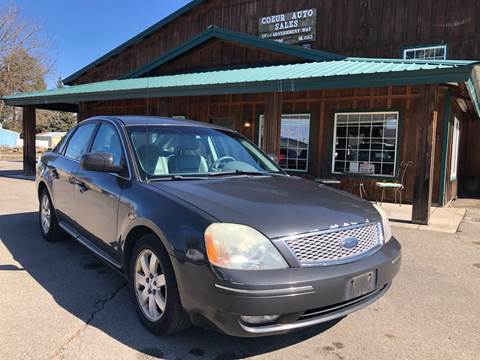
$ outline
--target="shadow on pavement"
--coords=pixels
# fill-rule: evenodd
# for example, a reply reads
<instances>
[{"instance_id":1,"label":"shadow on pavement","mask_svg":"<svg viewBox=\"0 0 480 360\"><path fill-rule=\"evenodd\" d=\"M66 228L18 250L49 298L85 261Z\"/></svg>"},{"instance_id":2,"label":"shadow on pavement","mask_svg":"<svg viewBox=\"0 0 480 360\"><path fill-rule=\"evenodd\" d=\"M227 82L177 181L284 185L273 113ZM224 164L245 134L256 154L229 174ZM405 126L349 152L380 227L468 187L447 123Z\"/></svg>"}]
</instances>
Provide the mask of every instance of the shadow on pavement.
<instances>
[{"instance_id":1,"label":"shadow on pavement","mask_svg":"<svg viewBox=\"0 0 480 360\"><path fill-rule=\"evenodd\" d=\"M157 337L151 334L143 327L138 319L124 279L105 265L81 245L70 239L57 243L48 243L43 240L38 229L37 213L30 213L12 214L0 216L0 238L19 265L0 265L0 271L25 271L47 290L61 307L90 325L97 328L115 340L140 352L148 358L183 359L192 358L225 359L235 359L268 353L308 340L338 323L332 323L285 335L265 338L249 339L233 338L199 328L192 328L184 333L169 337Z\"/></svg>"},{"instance_id":2,"label":"shadow on pavement","mask_svg":"<svg viewBox=\"0 0 480 360\"><path fill-rule=\"evenodd\" d=\"M19 179L29 180L34 181L36 177L32 176L25 176L22 170L0 170L0 177L14 178Z\"/></svg>"}]
</instances>

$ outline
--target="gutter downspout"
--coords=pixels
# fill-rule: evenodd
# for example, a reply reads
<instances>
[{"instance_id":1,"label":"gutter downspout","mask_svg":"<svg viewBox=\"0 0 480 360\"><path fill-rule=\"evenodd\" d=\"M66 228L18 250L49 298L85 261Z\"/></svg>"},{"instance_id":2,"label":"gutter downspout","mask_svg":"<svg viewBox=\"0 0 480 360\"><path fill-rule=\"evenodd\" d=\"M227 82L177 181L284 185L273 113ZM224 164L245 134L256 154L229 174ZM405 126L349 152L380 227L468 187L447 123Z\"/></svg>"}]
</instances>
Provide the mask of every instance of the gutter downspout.
<instances>
[{"instance_id":1,"label":"gutter downspout","mask_svg":"<svg viewBox=\"0 0 480 360\"><path fill-rule=\"evenodd\" d=\"M439 203L440 207L445 207L446 176L447 178L447 164L449 143L450 121L451 117L452 103L451 105L452 96L451 91L447 90L445 101L444 113L443 120L443 137L441 155L441 159L439 191Z\"/></svg>"}]
</instances>

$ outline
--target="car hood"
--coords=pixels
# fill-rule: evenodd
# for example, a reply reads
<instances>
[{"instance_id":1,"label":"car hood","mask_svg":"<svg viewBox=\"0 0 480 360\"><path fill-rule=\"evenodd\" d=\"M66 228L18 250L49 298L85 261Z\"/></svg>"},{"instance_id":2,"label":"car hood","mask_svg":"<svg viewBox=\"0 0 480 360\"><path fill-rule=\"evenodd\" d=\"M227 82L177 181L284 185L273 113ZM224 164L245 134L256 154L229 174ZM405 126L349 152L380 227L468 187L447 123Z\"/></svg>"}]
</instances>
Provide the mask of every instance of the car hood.
<instances>
[{"instance_id":1,"label":"car hood","mask_svg":"<svg viewBox=\"0 0 480 360\"><path fill-rule=\"evenodd\" d=\"M371 204L347 193L323 186L311 181L295 177L235 177L204 180L154 182L150 185L169 193L189 203L213 216L221 222L234 223L248 225L255 228L271 238L276 238L296 234L327 229L334 227L380 220L380 216Z\"/></svg>"}]
</instances>

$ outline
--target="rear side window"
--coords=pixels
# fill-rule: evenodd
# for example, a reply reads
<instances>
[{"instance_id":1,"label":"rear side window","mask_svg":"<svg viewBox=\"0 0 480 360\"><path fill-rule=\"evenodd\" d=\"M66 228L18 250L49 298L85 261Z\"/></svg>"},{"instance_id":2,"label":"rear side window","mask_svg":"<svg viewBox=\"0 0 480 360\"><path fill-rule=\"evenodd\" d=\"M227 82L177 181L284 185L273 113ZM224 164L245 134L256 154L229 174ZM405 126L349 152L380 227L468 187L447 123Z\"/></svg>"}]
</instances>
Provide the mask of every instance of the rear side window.
<instances>
[{"instance_id":1,"label":"rear side window","mask_svg":"<svg viewBox=\"0 0 480 360\"><path fill-rule=\"evenodd\" d=\"M65 156L76 160L80 160L83 154L87 152L90 139L95 128L97 124L94 122L92 122L79 127L72 136L68 144L66 149Z\"/></svg>"},{"instance_id":2,"label":"rear side window","mask_svg":"<svg viewBox=\"0 0 480 360\"><path fill-rule=\"evenodd\" d=\"M123 150L120 138L117 131L112 125L104 123L100 127L98 131L92 146L91 152L94 153L100 152L113 154L114 160L115 165L120 166L122 162L123 156Z\"/></svg>"}]
</instances>

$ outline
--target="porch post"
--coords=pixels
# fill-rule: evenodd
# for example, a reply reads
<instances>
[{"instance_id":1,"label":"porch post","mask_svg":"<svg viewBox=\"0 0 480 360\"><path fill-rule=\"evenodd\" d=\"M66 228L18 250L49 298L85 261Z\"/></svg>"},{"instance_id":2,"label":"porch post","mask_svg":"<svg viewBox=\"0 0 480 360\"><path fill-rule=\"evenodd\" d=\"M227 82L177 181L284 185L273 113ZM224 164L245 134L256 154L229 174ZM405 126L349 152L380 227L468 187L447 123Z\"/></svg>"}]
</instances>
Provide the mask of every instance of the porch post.
<instances>
[{"instance_id":1,"label":"porch post","mask_svg":"<svg viewBox=\"0 0 480 360\"><path fill-rule=\"evenodd\" d=\"M429 222L432 198L435 152L436 134L438 110L438 87L434 85L426 85L421 87L420 97L417 105L414 109L413 120L415 121L417 129L416 134L416 143L417 141L415 168L416 168L413 199L412 222L415 224L427 225Z\"/></svg>"},{"instance_id":2,"label":"porch post","mask_svg":"<svg viewBox=\"0 0 480 360\"><path fill-rule=\"evenodd\" d=\"M278 156L280 153L280 137L281 125L282 103L282 93L268 93L265 97L264 131L264 151L269 154L273 154Z\"/></svg>"},{"instance_id":3,"label":"porch post","mask_svg":"<svg viewBox=\"0 0 480 360\"><path fill-rule=\"evenodd\" d=\"M23 122L23 166L24 174L27 176L35 175L36 159L36 143L35 145L36 137L36 110L34 106L24 106L23 109L23 114L22 118Z\"/></svg>"}]
</instances>

